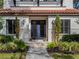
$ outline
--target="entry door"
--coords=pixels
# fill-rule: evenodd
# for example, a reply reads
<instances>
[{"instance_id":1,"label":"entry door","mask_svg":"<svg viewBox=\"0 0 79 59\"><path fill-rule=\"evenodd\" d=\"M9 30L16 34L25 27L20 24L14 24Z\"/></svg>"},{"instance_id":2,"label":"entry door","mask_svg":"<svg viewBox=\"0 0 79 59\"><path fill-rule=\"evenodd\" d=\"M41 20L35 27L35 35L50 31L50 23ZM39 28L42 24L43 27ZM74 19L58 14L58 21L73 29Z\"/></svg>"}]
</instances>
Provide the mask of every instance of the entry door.
<instances>
[{"instance_id":1,"label":"entry door","mask_svg":"<svg viewBox=\"0 0 79 59\"><path fill-rule=\"evenodd\" d=\"M31 23L31 35L32 39L41 39L46 37L46 21L44 20L32 20Z\"/></svg>"}]
</instances>

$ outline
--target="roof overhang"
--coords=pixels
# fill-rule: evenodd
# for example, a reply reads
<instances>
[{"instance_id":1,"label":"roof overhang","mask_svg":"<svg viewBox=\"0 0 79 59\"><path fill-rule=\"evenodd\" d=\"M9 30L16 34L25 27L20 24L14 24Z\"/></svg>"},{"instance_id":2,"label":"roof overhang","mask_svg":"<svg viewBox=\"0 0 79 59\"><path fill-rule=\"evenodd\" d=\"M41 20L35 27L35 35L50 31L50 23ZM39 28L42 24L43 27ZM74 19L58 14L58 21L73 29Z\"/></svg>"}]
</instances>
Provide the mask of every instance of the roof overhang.
<instances>
[{"instance_id":1,"label":"roof overhang","mask_svg":"<svg viewBox=\"0 0 79 59\"><path fill-rule=\"evenodd\" d=\"M33 15L67 15L65 16L69 15L73 15L71 16L77 15L75 16L79 15L79 10L75 9L69 9L57 10L53 9L55 10L42 10L36 9L38 10L25 9L0 9L0 16L17 16L15 15L20 16Z\"/></svg>"}]
</instances>

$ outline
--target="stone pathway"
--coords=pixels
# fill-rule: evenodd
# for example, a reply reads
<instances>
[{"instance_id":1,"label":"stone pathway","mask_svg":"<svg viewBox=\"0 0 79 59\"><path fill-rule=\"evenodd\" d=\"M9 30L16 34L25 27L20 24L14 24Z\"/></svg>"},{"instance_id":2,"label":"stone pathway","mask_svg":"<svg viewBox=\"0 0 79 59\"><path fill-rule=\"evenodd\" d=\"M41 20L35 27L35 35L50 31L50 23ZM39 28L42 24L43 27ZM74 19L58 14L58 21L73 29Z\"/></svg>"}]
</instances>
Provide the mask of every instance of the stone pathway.
<instances>
[{"instance_id":1,"label":"stone pathway","mask_svg":"<svg viewBox=\"0 0 79 59\"><path fill-rule=\"evenodd\" d=\"M26 59L52 59L54 58L50 57L46 50L46 49L43 45L43 43L30 43L30 47L28 52L27 53ZM38 48L38 46L39 46L39 47Z\"/></svg>"}]
</instances>

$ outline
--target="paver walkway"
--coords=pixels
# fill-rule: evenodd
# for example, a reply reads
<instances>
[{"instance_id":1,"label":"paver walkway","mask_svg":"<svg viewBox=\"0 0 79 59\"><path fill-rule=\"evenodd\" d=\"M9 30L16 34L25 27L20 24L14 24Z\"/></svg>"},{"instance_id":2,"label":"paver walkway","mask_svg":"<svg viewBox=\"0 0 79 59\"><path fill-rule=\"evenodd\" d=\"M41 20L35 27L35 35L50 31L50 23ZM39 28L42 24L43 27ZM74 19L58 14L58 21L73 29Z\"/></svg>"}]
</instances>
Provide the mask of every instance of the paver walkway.
<instances>
[{"instance_id":1,"label":"paver walkway","mask_svg":"<svg viewBox=\"0 0 79 59\"><path fill-rule=\"evenodd\" d=\"M48 54L46 49L43 45L43 43L30 43L30 47L28 52L27 53L26 59L54 59L48 55L50 54ZM39 47L38 48L38 46L39 46Z\"/></svg>"}]
</instances>

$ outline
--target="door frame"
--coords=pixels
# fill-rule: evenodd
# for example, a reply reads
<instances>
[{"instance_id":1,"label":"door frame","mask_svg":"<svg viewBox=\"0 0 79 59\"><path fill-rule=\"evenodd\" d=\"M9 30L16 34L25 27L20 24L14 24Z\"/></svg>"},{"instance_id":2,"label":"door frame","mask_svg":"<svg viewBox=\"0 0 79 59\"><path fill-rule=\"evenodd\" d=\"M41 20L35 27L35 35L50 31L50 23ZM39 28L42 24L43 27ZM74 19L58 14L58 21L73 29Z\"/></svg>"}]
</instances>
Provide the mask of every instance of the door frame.
<instances>
[{"instance_id":1,"label":"door frame","mask_svg":"<svg viewBox=\"0 0 79 59\"><path fill-rule=\"evenodd\" d=\"M48 16L31 16L29 17L30 23L30 27L31 25L31 21L33 20L38 20L39 18L40 22L41 20L45 20L46 22L46 37L42 40L44 41L48 41ZM31 31L30 29L30 33L31 35ZM33 40L32 37L31 40ZM41 19L40 20L40 18L41 18ZM37 18L37 19L36 19L36 18Z\"/></svg>"}]
</instances>

